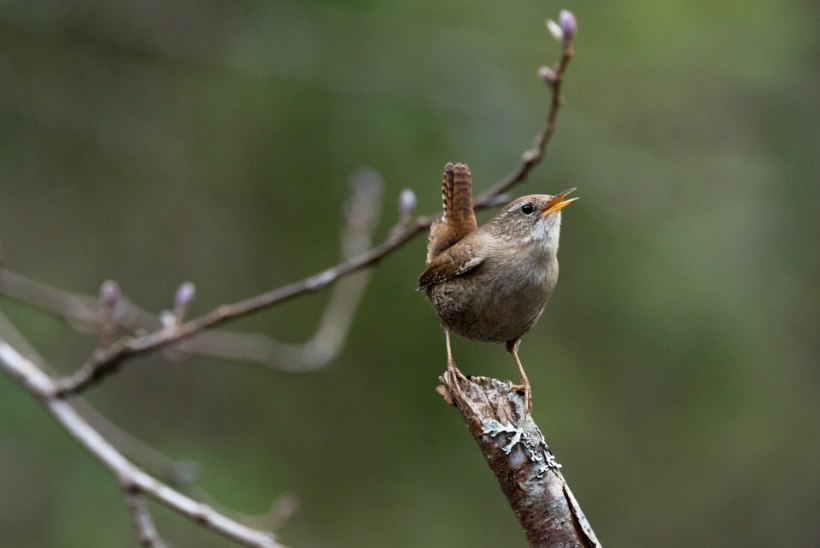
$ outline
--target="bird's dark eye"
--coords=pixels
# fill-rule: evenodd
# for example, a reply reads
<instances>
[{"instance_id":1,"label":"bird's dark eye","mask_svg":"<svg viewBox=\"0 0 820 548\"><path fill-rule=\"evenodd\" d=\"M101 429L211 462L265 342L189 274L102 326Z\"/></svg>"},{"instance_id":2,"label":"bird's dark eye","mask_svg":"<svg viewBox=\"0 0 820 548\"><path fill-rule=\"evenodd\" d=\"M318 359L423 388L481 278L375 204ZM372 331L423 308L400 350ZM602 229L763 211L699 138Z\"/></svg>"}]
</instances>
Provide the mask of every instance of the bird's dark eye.
<instances>
[{"instance_id":1,"label":"bird's dark eye","mask_svg":"<svg viewBox=\"0 0 820 548\"><path fill-rule=\"evenodd\" d=\"M525 215L529 215L533 213L534 211L534 206L530 203L526 203L521 206L521 210Z\"/></svg>"}]
</instances>

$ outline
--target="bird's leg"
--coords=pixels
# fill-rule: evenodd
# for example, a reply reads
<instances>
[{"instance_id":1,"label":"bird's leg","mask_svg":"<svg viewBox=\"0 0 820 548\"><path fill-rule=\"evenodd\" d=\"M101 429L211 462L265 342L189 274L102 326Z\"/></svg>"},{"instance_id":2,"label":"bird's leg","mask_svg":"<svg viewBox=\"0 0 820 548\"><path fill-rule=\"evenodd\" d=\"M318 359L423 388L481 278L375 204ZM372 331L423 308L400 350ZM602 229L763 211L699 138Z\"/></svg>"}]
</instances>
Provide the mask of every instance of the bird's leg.
<instances>
[{"instance_id":1,"label":"bird's leg","mask_svg":"<svg viewBox=\"0 0 820 548\"><path fill-rule=\"evenodd\" d=\"M511 354L518 368L521 378L521 384L512 386L512 390L518 391L523 389L524 393L526 406L528 412L532 411L532 397L530 384L521 362L517 353L518 347L520 343L520 339L512 341L509 341L506 346L507 351Z\"/></svg>"},{"instance_id":2,"label":"bird's leg","mask_svg":"<svg viewBox=\"0 0 820 548\"><path fill-rule=\"evenodd\" d=\"M447 354L447 370L454 374L463 375L457 367L453 358L451 347L450 338L450 333L448 328L444 328L445 337Z\"/></svg>"}]
</instances>

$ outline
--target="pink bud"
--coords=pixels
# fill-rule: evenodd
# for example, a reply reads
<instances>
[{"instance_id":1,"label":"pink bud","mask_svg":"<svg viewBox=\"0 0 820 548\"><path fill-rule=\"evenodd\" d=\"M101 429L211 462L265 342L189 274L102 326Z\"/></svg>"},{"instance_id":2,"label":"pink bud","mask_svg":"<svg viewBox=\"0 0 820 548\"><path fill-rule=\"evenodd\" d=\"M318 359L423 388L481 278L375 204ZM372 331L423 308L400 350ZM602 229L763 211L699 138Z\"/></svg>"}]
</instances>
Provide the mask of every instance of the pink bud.
<instances>
[{"instance_id":1,"label":"pink bud","mask_svg":"<svg viewBox=\"0 0 820 548\"><path fill-rule=\"evenodd\" d=\"M191 282L185 282L179 286L176 292L174 312L175 316L179 319L183 318L188 307L192 301L196 293L195 285Z\"/></svg>"},{"instance_id":2,"label":"pink bud","mask_svg":"<svg viewBox=\"0 0 820 548\"><path fill-rule=\"evenodd\" d=\"M577 33L577 21L573 13L568 10L561 10L559 17L559 25L562 32L564 41L570 42Z\"/></svg>"},{"instance_id":3,"label":"pink bud","mask_svg":"<svg viewBox=\"0 0 820 548\"><path fill-rule=\"evenodd\" d=\"M107 280L101 285L100 294L100 298L104 306L110 310L115 308L121 297L121 292L117 283L111 280Z\"/></svg>"}]
</instances>

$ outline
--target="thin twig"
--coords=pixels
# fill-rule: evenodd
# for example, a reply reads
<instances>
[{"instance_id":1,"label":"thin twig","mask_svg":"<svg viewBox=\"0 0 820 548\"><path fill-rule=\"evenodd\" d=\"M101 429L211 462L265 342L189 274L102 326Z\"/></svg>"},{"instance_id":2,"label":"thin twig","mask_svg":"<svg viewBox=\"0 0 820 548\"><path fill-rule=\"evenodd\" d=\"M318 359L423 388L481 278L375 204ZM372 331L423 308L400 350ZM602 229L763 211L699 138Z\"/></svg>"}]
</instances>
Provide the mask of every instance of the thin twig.
<instances>
[{"instance_id":1,"label":"thin twig","mask_svg":"<svg viewBox=\"0 0 820 548\"><path fill-rule=\"evenodd\" d=\"M550 109L544 123L542 130L536 137L532 148L523 153L519 165L508 175L477 196L475 200L475 208L482 208L491 203L494 198L506 192L517 184L525 180L534 167L540 163L547 153L548 147L556 128L557 117L564 100L562 91L564 75L575 52L570 40L563 42L562 47L561 57L557 65L553 67L554 78L550 86L552 92Z\"/></svg>"},{"instance_id":2,"label":"thin twig","mask_svg":"<svg viewBox=\"0 0 820 548\"><path fill-rule=\"evenodd\" d=\"M263 350L264 354L258 355L256 359L280 371L301 372L319 369L329 363L343 348L355 315L368 283L371 272L364 270L345 277L336 284L314 335L303 344L284 344L267 337L267 348L255 347L257 352ZM360 169L353 175L353 190L345 208L346 223L342 235L342 255L345 260L349 260L366 251L372 246L372 235L381 211L383 182L379 173L372 169Z\"/></svg>"},{"instance_id":3,"label":"thin twig","mask_svg":"<svg viewBox=\"0 0 820 548\"><path fill-rule=\"evenodd\" d=\"M176 326L170 326L143 336L125 337L106 348L95 351L87 363L74 374L59 381L59 394L66 395L77 393L112 372L127 359L158 350L191 337L207 329L212 328L232 320L287 301L301 295L318 291L345 276L378 262L429 225L429 218L418 218L415 222L396 233L381 244L358 256L308 278L240 302L221 305L206 315Z\"/></svg>"},{"instance_id":4,"label":"thin twig","mask_svg":"<svg viewBox=\"0 0 820 548\"><path fill-rule=\"evenodd\" d=\"M174 461L150 445L142 441L113 423L81 397L72 399L73 408L104 437L132 460L189 494L194 491L198 499L208 498L206 494L194 484L198 471L196 463L188 461ZM54 379L56 374L16 328L16 326L0 311L0 338L3 338L20 353L35 364L45 373Z\"/></svg>"},{"instance_id":5,"label":"thin twig","mask_svg":"<svg viewBox=\"0 0 820 548\"><path fill-rule=\"evenodd\" d=\"M125 496L125 501L132 518L132 522L137 533L138 540L141 545L151 548L164 548L168 545L162 540L157 531L152 518L139 492L133 491L126 491Z\"/></svg>"},{"instance_id":6,"label":"thin twig","mask_svg":"<svg viewBox=\"0 0 820 548\"><path fill-rule=\"evenodd\" d=\"M196 481L199 476L200 468L196 462L185 460L176 461L161 452L151 445L118 426L80 396L72 400L72 404L76 411L104 437L121 452L133 461L186 494L195 496L201 500L209 497L196 486Z\"/></svg>"},{"instance_id":7,"label":"thin twig","mask_svg":"<svg viewBox=\"0 0 820 548\"><path fill-rule=\"evenodd\" d=\"M132 464L78 414L68 402L59 397L55 381L34 363L23 356L4 339L0 337L0 364L6 372L16 379L45 406L59 424L77 441L82 445L113 474L125 492L147 496L190 519L200 525L245 546L265 548L277 548L281 546L272 533L253 529L215 511L209 506L193 500L147 474Z\"/></svg>"}]
</instances>

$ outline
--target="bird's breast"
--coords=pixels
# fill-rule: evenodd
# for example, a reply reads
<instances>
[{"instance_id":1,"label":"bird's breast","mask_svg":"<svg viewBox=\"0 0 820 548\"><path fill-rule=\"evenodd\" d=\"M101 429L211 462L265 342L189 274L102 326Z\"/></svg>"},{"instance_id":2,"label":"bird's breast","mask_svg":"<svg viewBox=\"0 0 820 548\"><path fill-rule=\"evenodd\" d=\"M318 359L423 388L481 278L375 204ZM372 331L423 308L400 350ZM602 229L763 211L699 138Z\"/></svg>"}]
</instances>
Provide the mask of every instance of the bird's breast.
<instances>
[{"instance_id":1,"label":"bird's breast","mask_svg":"<svg viewBox=\"0 0 820 548\"><path fill-rule=\"evenodd\" d=\"M506 256L496 255L469 273L449 279L428 289L428 295L445 327L469 338L485 341L505 342L518 339L531 328L542 312L557 281L558 265L556 256L538 257Z\"/></svg>"}]
</instances>

